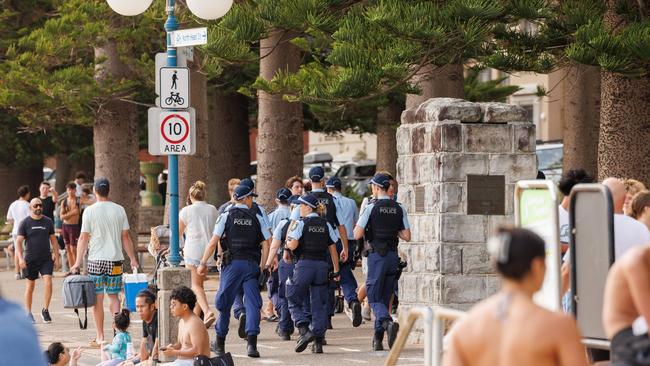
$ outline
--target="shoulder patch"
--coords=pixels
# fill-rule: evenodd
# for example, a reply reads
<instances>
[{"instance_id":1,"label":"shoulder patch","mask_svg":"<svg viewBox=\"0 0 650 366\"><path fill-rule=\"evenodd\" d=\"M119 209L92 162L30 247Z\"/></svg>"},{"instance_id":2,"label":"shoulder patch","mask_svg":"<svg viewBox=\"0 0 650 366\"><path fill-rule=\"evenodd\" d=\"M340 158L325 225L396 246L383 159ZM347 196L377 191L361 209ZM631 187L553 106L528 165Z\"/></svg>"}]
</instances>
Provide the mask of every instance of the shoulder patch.
<instances>
[{"instance_id":1,"label":"shoulder patch","mask_svg":"<svg viewBox=\"0 0 650 366\"><path fill-rule=\"evenodd\" d=\"M289 231L291 231L295 230L298 225L298 222L297 221L293 221L289 227Z\"/></svg>"}]
</instances>

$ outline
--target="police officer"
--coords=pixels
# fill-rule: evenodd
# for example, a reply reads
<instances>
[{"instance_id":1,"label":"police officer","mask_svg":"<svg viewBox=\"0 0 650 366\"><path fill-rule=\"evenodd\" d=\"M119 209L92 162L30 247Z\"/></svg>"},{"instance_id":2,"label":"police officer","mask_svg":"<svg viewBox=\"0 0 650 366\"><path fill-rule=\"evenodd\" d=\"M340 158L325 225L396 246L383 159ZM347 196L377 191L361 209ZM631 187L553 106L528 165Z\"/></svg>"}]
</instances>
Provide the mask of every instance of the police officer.
<instances>
[{"instance_id":1,"label":"police officer","mask_svg":"<svg viewBox=\"0 0 650 366\"><path fill-rule=\"evenodd\" d=\"M284 218L276 227L274 231L273 238L266 264L266 266L274 269L277 265L278 281L278 300L276 304L276 310L279 316L279 321L276 333L284 340L289 340L294 331L294 327L289 310L289 307L286 295L286 280L293 275L294 265L288 249L286 249L286 239L290 222L289 218Z\"/></svg>"},{"instance_id":2,"label":"police officer","mask_svg":"<svg viewBox=\"0 0 650 366\"><path fill-rule=\"evenodd\" d=\"M311 167L309 173L309 177L312 188L311 194L315 196L321 204L325 205L326 211L326 219L335 230L338 229L339 240L337 242L337 250L343 263L348 261L348 244L346 228L343 223L344 219L338 207L338 202L332 195L325 191L325 185L323 181L325 173L321 166ZM351 301L349 304L353 314L352 321L353 326L358 327L361 323L361 308L356 296L356 281L351 274L345 277L348 285L343 288L345 297ZM336 286L331 286L328 290L328 306L330 319L334 315L335 301L335 292ZM299 206L292 211L291 220L295 221L299 219ZM328 318L328 328L331 328L331 322ZM350 279L355 282L351 283Z\"/></svg>"},{"instance_id":3,"label":"police officer","mask_svg":"<svg viewBox=\"0 0 650 366\"><path fill-rule=\"evenodd\" d=\"M325 218L319 216L318 210L324 210L323 205L314 194L299 198L302 220L292 222L288 231L286 249L292 250L296 261L294 271L287 284L287 294L291 316L300 334L295 348L295 352L302 352L314 340L314 345L312 349L313 353L322 353L323 340L328 321L327 296L327 287L329 280L328 251L333 267L331 278L336 280L339 276L339 260L335 245L338 237L332 227ZM310 298L311 316L310 321L305 304L305 298Z\"/></svg>"},{"instance_id":4,"label":"police officer","mask_svg":"<svg viewBox=\"0 0 650 366\"><path fill-rule=\"evenodd\" d=\"M243 292L246 300L244 304L248 315L245 324L248 345L247 350L248 357L260 357L257 347L257 336L260 331L260 310L263 305L258 282L261 271L266 271L262 258L267 259L269 247L267 239L269 238L268 228L264 227L262 216L256 210L252 209L255 195L250 187L246 185L239 185L235 190L234 194L235 204L220 216L216 224L213 237L205 251L198 270L200 274L205 274L207 261L217 248L217 258L222 264L220 286L215 298L215 305L219 312L216 328L217 336L215 350L218 356L225 354L225 339L228 332L230 317L230 310L237 295Z\"/></svg>"},{"instance_id":5,"label":"police officer","mask_svg":"<svg viewBox=\"0 0 650 366\"><path fill-rule=\"evenodd\" d=\"M279 244L276 248L270 251L269 256L274 258L274 261L268 264L268 267L271 268L271 275L269 278L267 285L268 295L269 299L275 308L275 311L279 317L281 310L281 302L279 290L280 289L279 276L279 269L278 262L281 258L282 250ZM274 234L273 237L275 241L275 233L280 223L289 218L291 212L288 200L291 196L291 191L287 188L281 188L276 193L276 200L277 206L275 210L268 215L270 226ZM269 320L277 320L274 314L269 317ZM276 332L280 333L279 324L277 329L276 327ZM283 236L282 244L284 244L284 238Z\"/></svg>"},{"instance_id":6,"label":"police officer","mask_svg":"<svg viewBox=\"0 0 650 366\"><path fill-rule=\"evenodd\" d=\"M327 192L333 196L337 204L337 213L340 213L342 223L345 227L349 246L349 253L347 261L342 261L341 266L341 285L347 306L346 312L352 321L354 327L358 327L362 323L361 310L361 306L357 296L357 290L358 284L352 272L356 259L353 254L357 248L357 242L354 238L353 229L359 215L357 206L355 201L342 195L341 190L343 185L339 177L332 177L326 182Z\"/></svg>"},{"instance_id":7,"label":"police officer","mask_svg":"<svg viewBox=\"0 0 650 366\"><path fill-rule=\"evenodd\" d=\"M395 285L395 277L398 271L399 259L397 252L397 246L400 238L409 242L411 236L407 213L403 206L390 198L387 191L390 187L390 178L384 174L376 174L371 181L373 194L377 199L374 203L368 204L361 214L354 230L354 237L358 240L365 235L370 244L368 259L368 277L366 281L369 302L375 317L373 344L373 351L383 350L383 344L384 332L388 337L388 346L392 347L400 326L392 320L388 308Z\"/></svg>"},{"instance_id":8,"label":"police officer","mask_svg":"<svg viewBox=\"0 0 650 366\"><path fill-rule=\"evenodd\" d=\"M241 291L235 298L233 306L234 317L239 320L238 332L238 336L244 340L246 337L246 315L243 296L245 295ZM272 229L269 223L269 219L263 207L259 205L253 200L251 209L262 217L262 225L268 232L269 238L272 234ZM249 178L244 178L240 180L239 185L249 187L252 192L255 190L255 183ZM231 208L235 204L232 204L226 207L225 211Z\"/></svg>"}]
</instances>

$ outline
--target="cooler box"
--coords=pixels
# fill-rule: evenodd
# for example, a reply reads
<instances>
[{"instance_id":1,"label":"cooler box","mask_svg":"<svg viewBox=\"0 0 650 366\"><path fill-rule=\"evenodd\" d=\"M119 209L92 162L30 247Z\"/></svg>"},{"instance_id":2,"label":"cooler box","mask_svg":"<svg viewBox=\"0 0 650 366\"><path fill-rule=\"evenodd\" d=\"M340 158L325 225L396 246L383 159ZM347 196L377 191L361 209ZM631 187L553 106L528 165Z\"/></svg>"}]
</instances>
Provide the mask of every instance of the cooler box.
<instances>
[{"instance_id":1,"label":"cooler box","mask_svg":"<svg viewBox=\"0 0 650 366\"><path fill-rule=\"evenodd\" d=\"M148 285L147 275L142 273L136 273L132 274L124 274L123 278L125 293L125 297L126 307L132 312L136 311L136 307L135 300L138 293L142 290L147 289Z\"/></svg>"}]
</instances>

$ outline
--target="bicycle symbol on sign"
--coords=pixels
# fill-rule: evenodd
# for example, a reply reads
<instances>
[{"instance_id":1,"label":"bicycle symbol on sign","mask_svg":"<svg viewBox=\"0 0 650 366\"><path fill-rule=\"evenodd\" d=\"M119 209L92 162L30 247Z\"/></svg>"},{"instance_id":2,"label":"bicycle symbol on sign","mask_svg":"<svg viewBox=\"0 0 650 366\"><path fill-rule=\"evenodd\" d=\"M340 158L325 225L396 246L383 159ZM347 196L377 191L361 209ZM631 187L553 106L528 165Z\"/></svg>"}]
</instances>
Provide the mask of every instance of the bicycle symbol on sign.
<instances>
[{"instance_id":1,"label":"bicycle symbol on sign","mask_svg":"<svg viewBox=\"0 0 650 366\"><path fill-rule=\"evenodd\" d=\"M175 92L171 92L169 98L168 96L165 100L165 104L169 106L170 105L172 105L172 103L179 105L183 105L184 103L184 98L180 97L180 92L174 93Z\"/></svg>"}]
</instances>

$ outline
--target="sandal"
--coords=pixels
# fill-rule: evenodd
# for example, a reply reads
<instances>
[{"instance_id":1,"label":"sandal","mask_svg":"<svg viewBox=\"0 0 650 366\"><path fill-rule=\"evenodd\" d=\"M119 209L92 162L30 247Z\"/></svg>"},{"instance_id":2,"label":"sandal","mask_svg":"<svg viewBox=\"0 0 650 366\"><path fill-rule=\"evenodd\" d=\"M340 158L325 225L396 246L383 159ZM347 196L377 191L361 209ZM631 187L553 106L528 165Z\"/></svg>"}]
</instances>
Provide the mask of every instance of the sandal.
<instances>
[{"instance_id":1,"label":"sandal","mask_svg":"<svg viewBox=\"0 0 650 366\"><path fill-rule=\"evenodd\" d=\"M214 324L216 320L216 315L215 317L214 313L210 313L210 315L204 319L204 324L206 328L207 329L208 329Z\"/></svg>"},{"instance_id":2,"label":"sandal","mask_svg":"<svg viewBox=\"0 0 650 366\"><path fill-rule=\"evenodd\" d=\"M94 339L89 342L89 346L92 348L99 348L102 346L96 341L98 340Z\"/></svg>"},{"instance_id":3,"label":"sandal","mask_svg":"<svg viewBox=\"0 0 650 366\"><path fill-rule=\"evenodd\" d=\"M271 322L277 322L279 319L277 315L275 314L272 315L268 317L266 317L266 321Z\"/></svg>"}]
</instances>

